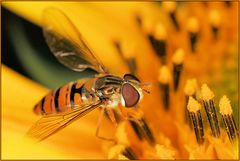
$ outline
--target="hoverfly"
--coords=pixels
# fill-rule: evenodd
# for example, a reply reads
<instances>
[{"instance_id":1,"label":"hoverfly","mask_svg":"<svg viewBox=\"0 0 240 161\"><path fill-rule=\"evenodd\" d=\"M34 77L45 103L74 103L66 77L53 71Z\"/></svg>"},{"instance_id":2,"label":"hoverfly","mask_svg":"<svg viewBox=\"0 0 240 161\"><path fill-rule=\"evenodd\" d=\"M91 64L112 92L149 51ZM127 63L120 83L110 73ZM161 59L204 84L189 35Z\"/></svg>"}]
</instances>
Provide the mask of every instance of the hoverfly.
<instances>
[{"instance_id":1,"label":"hoverfly","mask_svg":"<svg viewBox=\"0 0 240 161\"><path fill-rule=\"evenodd\" d=\"M74 121L82 117L91 111L99 107L103 110L114 106L121 105L128 108L136 106L143 96L140 82L138 78L130 74L125 74L123 78L109 74L106 69L89 48L76 28L67 16L61 10L54 8L49 8L44 11L43 16L44 23L43 32L47 43L51 51L59 62L71 69L80 72L88 68L95 70L98 74L94 77L89 79L83 83L80 80L70 83L50 92L37 103L34 108L35 113L42 115L41 119L28 131L27 135L32 137L40 141L45 139ZM98 132L95 133L98 137Z\"/></svg>"}]
</instances>

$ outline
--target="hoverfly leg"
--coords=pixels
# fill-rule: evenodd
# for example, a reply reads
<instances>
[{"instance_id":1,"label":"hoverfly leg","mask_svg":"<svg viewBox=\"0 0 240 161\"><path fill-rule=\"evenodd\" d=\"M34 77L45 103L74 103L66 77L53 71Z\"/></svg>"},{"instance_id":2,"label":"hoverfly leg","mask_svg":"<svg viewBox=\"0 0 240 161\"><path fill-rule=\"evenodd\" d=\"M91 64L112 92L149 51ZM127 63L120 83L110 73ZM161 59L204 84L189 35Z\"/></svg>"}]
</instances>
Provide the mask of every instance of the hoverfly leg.
<instances>
[{"instance_id":1,"label":"hoverfly leg","mask_svg":"<svg viewBox=\"0 0 240 161\"><path fill-rule=\"evenodd\" d=\"M101 112L98 119L97 128L95 134L97 138L98 136L98 138L106 141L110 141L116 143L115 139L113 138L106 138L102 136L100 136L99 132L100 134L100 128L102 124L102 120L104 115L105 108L103 107L101 110Z\"/></svg>"},{"instance_id":2,"label":"hoverfly leg","mask_svg":"<svg viewBox=\"0 0 240 161\"><path fill-rule=\"evenodd\" d=\"M116 119L113 109L110 109L106 108L106 112L108 116L116 128L118 125L118 121Z\"/></svg>"}]
</instances>

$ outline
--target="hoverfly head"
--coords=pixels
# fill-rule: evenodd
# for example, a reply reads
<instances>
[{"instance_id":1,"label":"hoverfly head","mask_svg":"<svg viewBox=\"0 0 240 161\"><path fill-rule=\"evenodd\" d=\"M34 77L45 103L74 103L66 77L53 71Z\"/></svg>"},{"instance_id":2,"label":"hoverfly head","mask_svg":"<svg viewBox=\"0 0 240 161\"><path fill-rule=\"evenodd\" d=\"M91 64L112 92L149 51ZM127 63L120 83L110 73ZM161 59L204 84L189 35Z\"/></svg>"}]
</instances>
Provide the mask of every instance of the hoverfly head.
<instances>
[{"instance_id":1,"label":"hoverfly head","mask_svg":"<svg viewBox=\"0 0 240 161\"><path fill-rule=\"evenodd\" d=\"M140 81L138 78L131 74L125 74L124 76L124 80L121 89L121 102L122 106L129 108L130 107L134 107L142 98L143 97L142 90L141 86Z\"/></svg>"}]
</instances>

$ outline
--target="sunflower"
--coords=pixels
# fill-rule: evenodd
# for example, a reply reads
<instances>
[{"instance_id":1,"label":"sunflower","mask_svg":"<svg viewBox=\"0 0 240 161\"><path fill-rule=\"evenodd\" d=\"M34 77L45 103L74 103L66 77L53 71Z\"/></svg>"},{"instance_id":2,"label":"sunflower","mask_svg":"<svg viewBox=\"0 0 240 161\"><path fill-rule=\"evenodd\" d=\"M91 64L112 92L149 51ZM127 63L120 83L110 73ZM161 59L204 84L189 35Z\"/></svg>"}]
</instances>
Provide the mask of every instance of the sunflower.
<instances>
[{"instance_id":1,"label":"sunflower","mask_svg":"<svg viewBox=\"0 0 240 161\"><path fill-rule=\"evenodd\" d=\"M238 117L237 71L238 56L237 52L238 44L238 26L237 22L238 2L53 2L2 2L3 6L2 11L6 25L5 29L9 40L3 48L2 87L2 159L148 159L238 159L238 147L239 127ZM146 87L146 92L150 91L134 109L123 109L123 114L134 117L135 122L130 119L119 121L116 128L106 116L103 121L101 129L101 135L114 137L115 143L101 140L94 136L99 111L95 110L40 143L34 144L32 139L25 136L30 127L40 118L33 113L34 105L53 88L58 87L72 80L89 77L94 73L90 70L80 73L67 70L55 60L44 42L43 36L40 32L40 27L44 27L43 18L47 8L56 8L65 13L84 38L96 56L106 67L111 73L122 77L125 73L131 73L137 76ZM22 69L11 61L15 61L10 52L14 52ZM56 32L61 32L61 24L64 20L56 19L60 26ZM68 39L74 39L77 35L71 34ZM14 50L8 48L10 41ZM14 13L26 20L20 18L10 12ZM35 34L40 34L39 38Z\"/></svg>"}]
</instances>

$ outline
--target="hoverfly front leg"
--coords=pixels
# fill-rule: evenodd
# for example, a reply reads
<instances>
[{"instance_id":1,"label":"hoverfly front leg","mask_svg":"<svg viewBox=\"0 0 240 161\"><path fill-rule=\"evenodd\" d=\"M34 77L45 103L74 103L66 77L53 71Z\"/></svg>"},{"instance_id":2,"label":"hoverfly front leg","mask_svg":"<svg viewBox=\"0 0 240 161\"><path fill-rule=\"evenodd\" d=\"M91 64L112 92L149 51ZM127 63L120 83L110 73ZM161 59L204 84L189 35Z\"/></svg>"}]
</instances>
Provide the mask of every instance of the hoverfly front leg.
<instances>
[{"instance_id":1,"label":"hoverfly front leg","mask_svg":"<svg viewBox=\"0 0 240 161\"><path fill-rule=\"evenodd\" d=\"M100 134L100 128L102 124L102 121L106 107L103 107L101 110L101 112L98 119L97 128L95 133L96 137L98 137L100 139L113 142L116 143L115 139L113 138L106 138L102 136L100 136L99 132Z\"/></svg>"},{"instance_id":2,"label":"hoverfly front leg","mask_svg":"<svg viewBox=\"0 0 240 161\"><path fill-rule=\"evenodd\" d=\"M106 113L108 116L110 120L111 120L115 127L117 127L119 122L120 121L116 119L116 115L118 114L113 114L117 112L112 109L110 109L106 108Z\"/></svg>"}]
</instances>

